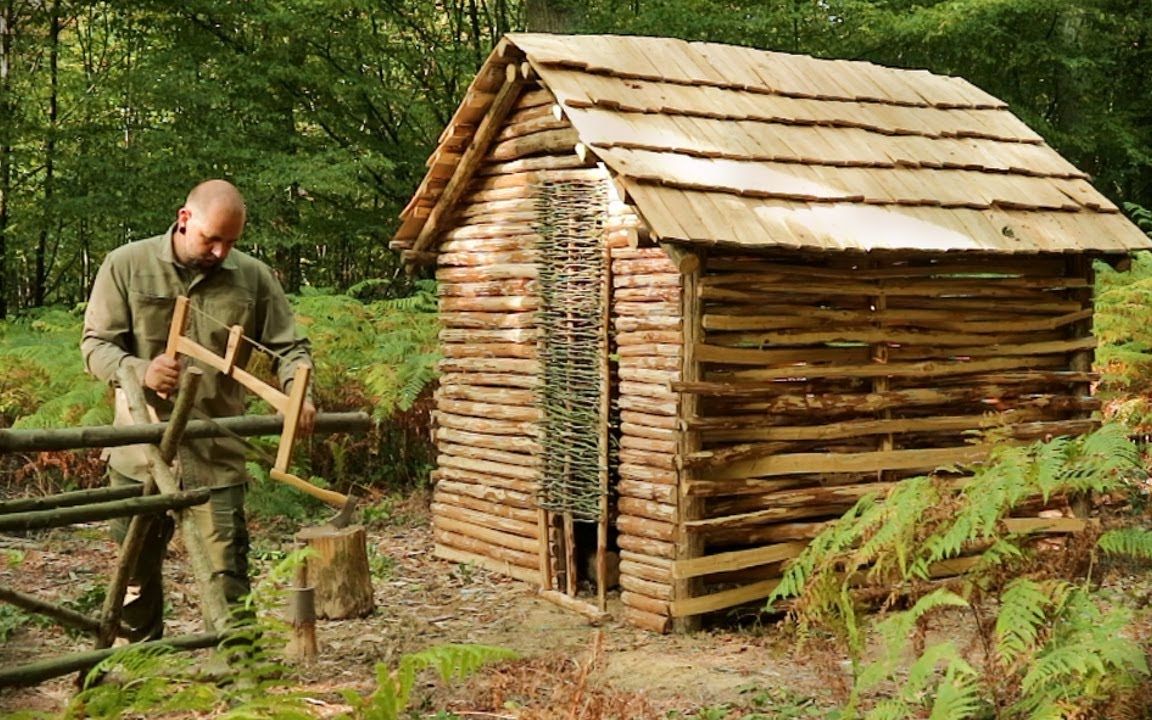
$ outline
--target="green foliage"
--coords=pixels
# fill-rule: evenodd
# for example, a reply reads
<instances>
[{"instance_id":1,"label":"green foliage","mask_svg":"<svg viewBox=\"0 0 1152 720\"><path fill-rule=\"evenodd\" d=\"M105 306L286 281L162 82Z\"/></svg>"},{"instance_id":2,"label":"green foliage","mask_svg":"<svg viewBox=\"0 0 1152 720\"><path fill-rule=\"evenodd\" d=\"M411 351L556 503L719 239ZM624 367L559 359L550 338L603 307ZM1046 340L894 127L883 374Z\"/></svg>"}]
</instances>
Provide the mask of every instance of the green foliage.
<instances>
[{"instance_id":1,"label":"green foliage","mask_svg":"<svg viewBox=\"0 0 1152 720\"><path fill-rule=\"evenodd\" d=\"M363 697L352 691L346 691L343 696L354 709L354 714L346 717L358 720L398 720L409 707L412 700L412 691L419 674L426 669L434 669L443 683L465 678L487 663L516 658L516 652L503 648L479 645L446 644L430 648L417 653L402 656L398 667L394 670L381 663L376 666L377 689L367 697Z\"/></svg>"},{"instance_id":2,"label":"green foliage","mask_svg":"<svg viewBox=\"0 0 1152 720\"><path fill-rule=\"evenodd\" d=\"M28 313L7 323L0 323L0 424L24 428L38 428L110 423L112 418L107 387L86 375L79 349L81 319L78 313L55 308Z\"/></svg>"},{"instance_id":3,"label":"green foliage","mask_svg":"<svg viewBox=\"0 0 1152 720\"><path fill-rule=\"evenodd\" d=\"M1119 424L1110 424L1085 437L1055 439L1029 446L997 445L987 462L972 469L972 478L959 484L936 477L921 477L897 484L885 498L867 497L819 536L788 568L771 601L793 598L789 616L806 635L818 629L830 630L846 645L853 663L855 683L844 712L845 718L1000 718L1083 717L1130 691L1149 673L1142 649L1132 638L1132 613L1114 604L1107 606L1090 589L1059 578L1043 578L1043 567L1028 564L1031 546L1009 532L1004 519L1028 498L1081 493L1124 491L1141 471L1139 456ZM871 663L864 662L867 633L858 614L853 588L862 584L915 595L931 577L933 565L982 548L975 565L964 578L960 595L941 588L921 596L909 610L892 613L874 628L882 650ZM908 661L909 645L934 617L947 615L950 608L970 615L987 651L980 663L973 662L951 640L920 649ZM1152 531L1124 527L1101 535L1099 549L1109 554L1146 558L1152 556ZM989 603L998 606L992 623L981 620ZM997 592L998 583L1013 577Z\"/></svg>"}]
</instances>

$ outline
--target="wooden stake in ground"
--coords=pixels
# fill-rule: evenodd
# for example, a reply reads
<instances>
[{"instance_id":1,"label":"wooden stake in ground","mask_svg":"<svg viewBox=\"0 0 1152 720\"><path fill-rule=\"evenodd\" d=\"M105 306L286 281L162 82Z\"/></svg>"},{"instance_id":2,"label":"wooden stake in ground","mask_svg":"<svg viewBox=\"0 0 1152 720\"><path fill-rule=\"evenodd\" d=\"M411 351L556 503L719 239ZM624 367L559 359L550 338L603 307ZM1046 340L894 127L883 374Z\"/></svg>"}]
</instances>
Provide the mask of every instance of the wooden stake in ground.
<instances>
[{"instance_id":1,"label":"wooden stake in ground","mask_svg":"<svg viewBox=\"0 0 1152 720\"><path fill-rule=\"evenodd\" d=\"M314 597L316 616L325 619L346 619L366 616L374 610L374 597L367 555L367 536L363 525L351 525L340 529L329 525L321 525L304 529L296 534L296 541L312 549L314 554L306 559L308 584L315 588Z\"/></svg>"}]
</instances>

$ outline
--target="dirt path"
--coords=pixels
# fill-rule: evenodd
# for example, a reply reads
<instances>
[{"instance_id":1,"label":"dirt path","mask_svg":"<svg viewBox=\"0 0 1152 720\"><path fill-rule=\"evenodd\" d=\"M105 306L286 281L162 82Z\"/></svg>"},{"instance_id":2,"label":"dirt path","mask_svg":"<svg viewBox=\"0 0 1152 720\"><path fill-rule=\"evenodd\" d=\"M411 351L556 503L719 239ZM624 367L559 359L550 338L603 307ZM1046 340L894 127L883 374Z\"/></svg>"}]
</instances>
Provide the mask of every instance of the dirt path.
<instances>
[{"instance_id":1,"label":"dirt path","mask_svg":"<svg viewBox=\"0 0 1152 720\"><path fill-rule=\"evenodd\" d=\"M337 708L339 687L367 692L372 688L376 662L393 665L401 655L441 643L481 643L511 648L529 657L578 660L587 656L597 631L581 618L538 598L528 586L471 567L434 559L426 525L371 531L369 540L374 569L376 613L363 619L320 623L321 658L315 666L301 670L298 683ZM796 658L772 630L710 631L688 637L658 636L610 621L602 629L602 656L595 669L596 684L644 697L663 713L673 709L686 713L725 703L742 703L750 692L787 692L791 696L826 696L829 673L817 671L811 658ZM103 585L114 553L99 526L62 531L33 542L5 542L0 548L0 583L60 601L90 596ZM0 666L90 647L84 638L71 638L55 627L27 622L0 647ZM176 634L200 630L194 587L177 543L167 569L170 606L168 633ZM73 691L71 677L16 691L0 691L0 712L22 709L55 710L62 708ZM260 578L283 550L265 540L253 551Z\"/></svg>"}]
</instances>

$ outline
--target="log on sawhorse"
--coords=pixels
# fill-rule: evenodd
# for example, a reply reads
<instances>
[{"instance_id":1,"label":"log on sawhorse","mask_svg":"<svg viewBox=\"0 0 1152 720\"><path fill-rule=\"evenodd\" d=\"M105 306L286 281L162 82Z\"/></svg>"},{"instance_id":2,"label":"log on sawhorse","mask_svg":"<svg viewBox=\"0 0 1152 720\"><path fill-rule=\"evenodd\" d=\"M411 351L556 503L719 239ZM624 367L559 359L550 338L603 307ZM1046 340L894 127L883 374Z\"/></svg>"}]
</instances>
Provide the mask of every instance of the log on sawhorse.
<instances>
[{"instance_id":1,"label":"log on sawhorse","mask_svg":"<svg viewBox=\"0 0 1152 720\"><path fill-rule=\"evenodd\" d=\"M42 660L17 667L0 669L0 688L34 685L47 680L74 672L85 672L115 653L119 649L105 648L74 653L59 657ZM225 636L221 633L202 633L204 634L185 635L133 645L133 649L169 648L177 650L189 650L216 647Z\"/></svg>"},{"instance_id":2,"label":"log on sawhorse","mask_svg":"<svg viewBox=\"0 0 1152 720\"><path fill-rule=\"evenodd\" d=\"M127 426L91 426L71 428L33 429L0 429L0 453L54 451L88 448L102 448L141 444L160 444L169 422L149 422ZM281 435L283 427L283 418L262 415L217 418L213 420L189 420L181 437L185 439L197 439L223 437L230 434L245 437ZM372 425L370 416L365 412L317 413L312 435L321 435L346 432L366 432Z\"/></svg>"}]
</instances>

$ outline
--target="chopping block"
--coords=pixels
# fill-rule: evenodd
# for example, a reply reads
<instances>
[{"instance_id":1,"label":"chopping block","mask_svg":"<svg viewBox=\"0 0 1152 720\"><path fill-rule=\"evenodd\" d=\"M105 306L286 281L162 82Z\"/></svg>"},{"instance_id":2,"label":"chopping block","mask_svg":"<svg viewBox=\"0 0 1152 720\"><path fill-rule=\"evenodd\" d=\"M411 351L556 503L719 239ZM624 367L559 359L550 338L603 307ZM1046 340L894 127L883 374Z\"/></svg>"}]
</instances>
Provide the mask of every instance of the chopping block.
<instances>
[{"instance_id":1,"label":"chopping block","mask_svg":"<svg viewBox=\"0 0 1152 720\"><path fill-rule=\"evenodd\" d=\"M374 594L367 552L367 534L364 526L356 524L339 527L329 524L304 528L295 534L295 539L299 546L310 548L313 552L305 559L298 585L314 588L315 617L332 620L364 617L374 610Z\"/></svg>"}]
</instances>

